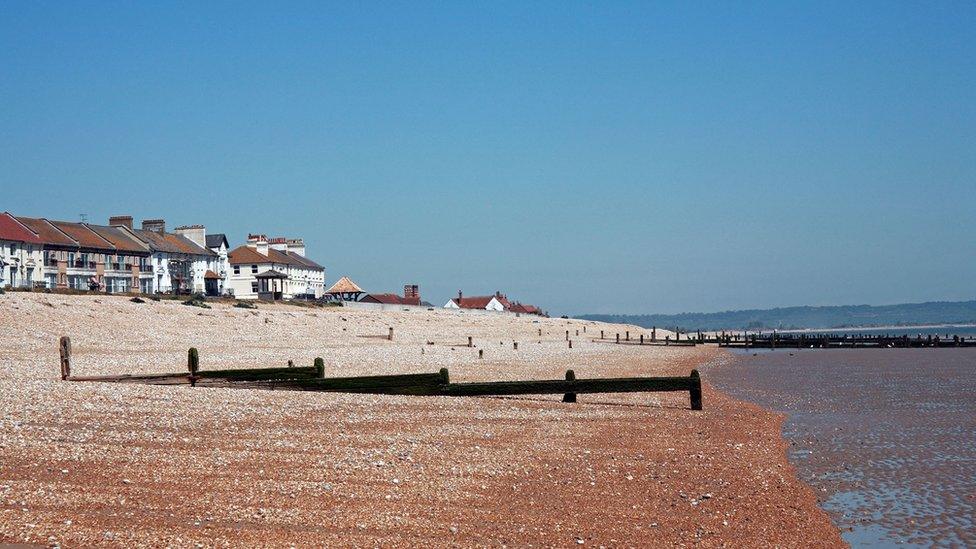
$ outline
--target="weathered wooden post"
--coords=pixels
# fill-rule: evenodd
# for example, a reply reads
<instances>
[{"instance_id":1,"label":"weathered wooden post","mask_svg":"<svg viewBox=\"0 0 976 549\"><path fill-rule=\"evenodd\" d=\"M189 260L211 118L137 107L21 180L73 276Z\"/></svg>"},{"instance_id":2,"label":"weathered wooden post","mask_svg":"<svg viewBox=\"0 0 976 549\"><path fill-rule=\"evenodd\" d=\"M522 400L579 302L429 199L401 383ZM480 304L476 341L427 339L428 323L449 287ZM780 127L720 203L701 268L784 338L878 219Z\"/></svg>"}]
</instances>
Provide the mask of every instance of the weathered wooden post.
<instances>
[{"instance_id":1,"label":"weathered wooden post","mask_svg":"<svg viewBox=\"0 0 976 549\"><path fill-rule=\"evenodd\" d=\"M67 380L70 376L70 363L71 347L70 338L67 336L61 336L59 342L60 363L61 375L61 380Z\"/></svg>"},{"instance_id":2,"label":"weathered wooden post","mask_svg":"<svg viewBox=\"0 0 976 549\"><path fill-rule=\"evenodd\" d=\"M568 348L571 349L573 348L573 345L572 340L569 340L568 343Z\"/></svg>"},{"instance_id":3,"label":"weathered wooden post","mask_svg":"<svg viewBox=\"0 0 976 549\"><path fill-rule=\"evenodd\" d=\"M604 332L602 329L600 333L600 338L601 340L604 339Z\"/></svg>"},{"instance_id":4,"label":"weathered wooden post","mask_svg":"<svg viewBox=\"0 0 976 549\"><path fill-rule=\"evenodd\" d=\"M472 336L468 336L467 340L467 345L469 348L473 347L473 340Z\"/></svg>"},{"instance_id":5,"label":"weathered wooden post","mask_svg":"<svg viewBox=\"0 0 976 549\"><path fill-rule=\"evenodd\" d=\"M187 362L189 373L189 379L191 386L195 386L196 378L199 368L199 354L196 348L191 347L188 351L188 358Z\"/></svg>"},{"instance_id":6,"label":"weathered wooden post","mask_svg":"<svg viewBox=\"0 0 976 549\"><path fill-rule=\"evenodd\" d=\"M629 330L625 332L626 340L626 341L630 341Z\"/></svg>"},{"instance_id":7,"label":"weathered wooden post","mask_svg":"<svg viewBox=\"0 0 976 549\"><path fill-rule=\"evenodd\" d=\"M651 341L653 342L656 341L656 327L652 327Z\"/></svg>"},{"instance_id":8,"label":"weathered wooden post","mask_svg":"<svg viewBox=\"0 0 976 549\"><path fill-rule=\"evenodd\" d=\"M669 346L670 342L670 336L666 336L665 339L665 345L668 346Z\"/></svg>"},{"instance_id":9,"label":"weathered wooden post","mask_svg":"<svg viewBox=\"0 0 976 549\"><path fill-rule=\"evenodd\" d=\"M516 341L514 342L513 343L513 349L517 351L518 349L518 342Z\"/></svg>"},{"instance_id":10,"label":"weathered wooden post","mask_svg":"<svg viewBox=\"0 0 976 549\"><path fill-rule=\"evenodd\" d=\"M569 330L566 330L565 333L565 338L568 342L569 338Z\"/></svg>"},{"instance_id":11,"label":"weathered wooden post","mask_svg":"<svg viewBox=\"0 0 976 549\"><path fill-rule=\"evenodd\" d=\"M578 328L575 332L575 335L578 336L579 336L579 332Z\"/></svg>"},{"instance_id":12,"label":"weathered wooden post","mask_svg":"<svg viewBox=\"0 0 976 549\"><path fill-rule=\"evenodd\" d=\"M565 393L563 399L563 403L577 403L577 393ZM573 370L567 370L565 377L567 381L575 381L576 377Z\"/></svg>"},{"instance_id":13,"label":"weathered wooden post","mask_svg":"<svg viewBox=\"0 0 976 549\"><path fill-rule=\"evenodd\" d=\"M616 343L619 344L620 342L620 335L618 332L616 335Z\"/></svg>"},{"instance_id":14,"label":"weathered wooden post","mask_svg":"<svg viewBox=\"0 0 976 549\"><path fill-rule=\"evenodd\" d=\"M293 360L288 360L287 363L287 367L289 368L293 368L294 366Z\"/></svg>"},{"instance_id":15,"label":"weathered wooden post","mask_svg":"<svg viewBox=\"0 0 976 549\"><path fill-rule=\"evenodd\" d=\"M642 333L640 336L640 345L644 345L644 336Z\"/></svg>"},{"instance_id":16,"label":"weathered wooden post","mask_svg":"<svg viewBox=\"0 0 976 549\"><path fill-rule=\"evenodd\" d=\"M483 358L484 349L479 349L478 358L481 359Z\"/></svg>"},{"instance_id":17,"label":"weathered wooden post","mask_svg":"<svg viewBox=\"0 0 976 549\"><path fill-rule=\"evenodd\" d=\"M542 334L542 330L540 327L538 330L538 334L541 338Z\"/></svg>"},{"instance_id":18,"label":"weathered wooden post","mask_svg":"<svg viewBox=\"0 0 976 549\"><path fill-rule=\"evenodd\" d=\"M449 384L450 382L449 371L447 368L441 368L439 371L441 378L441 383L445 385Z\"/></svg>"},{"instance_id":19,"label":"weathered wooden post","mask_svg":"<svg viewBox=\"0 0 976 549\"><path fill-rule=\"evenodd\" d=\"M316 378L320 378L320 379L325 377L325 370L324 359L320 357L314 358L314 366L315 370Z\"/></svg>"},{"instance_id":20,"label":"weathered wooden post","mask_svg":"<svg viewBox=\"0 0 976 549\"><path fill-rule=\"evenodd\" d=\"M387 339L390 341L394 340L393 339L394 329L393 327L389 327L389 331Z\"/></svg>"},{"instance_id":21,"label":"weathered wooden post","mask_svg":"<svg viewBox=\"0 0 976 549\"><path fill-rule=\"evenodd\" d=\"M702 410L702 392L700 375L697 369L691 371L691 385L690 394L691 410Z\"/></svg>"}]
</instances>

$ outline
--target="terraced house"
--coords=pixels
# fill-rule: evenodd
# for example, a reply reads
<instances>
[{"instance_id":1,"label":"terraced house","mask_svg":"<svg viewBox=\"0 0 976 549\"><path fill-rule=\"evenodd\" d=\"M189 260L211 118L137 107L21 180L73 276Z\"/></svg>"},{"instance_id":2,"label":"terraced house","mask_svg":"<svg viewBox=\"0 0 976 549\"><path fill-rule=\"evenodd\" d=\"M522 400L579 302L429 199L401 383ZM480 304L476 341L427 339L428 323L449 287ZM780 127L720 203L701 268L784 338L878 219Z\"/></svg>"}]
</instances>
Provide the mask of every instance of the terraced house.
<instances>
[{"instance_id":1,"label":"terraced house","mask_svg":"<svg viewBox=\"0 0 976 549\"><path fill-rule=\"evenodd\" d=\"M324 290L325 268L305 256L305 247L302 239L275 238L270 240L264 235L253 235L248 236L247 244L231 251L228 255L231 272L228 278L228 287L232 294L239 299L279 300L284 299L317 299L322 297Z\"/></svg>"},{"instance_id":2,"label":"terraced house","mask_svg":"<svg viewBox=\"0 0 976 549\"><path fill-rule=\"evenodd\" d=\"M213 271L218 269L219 256L205 245L205 229L201 226L180 227L204 242L202 246L183 234L167 233L163 220L145 220L142 229L133 229L131 216L112 217L108 225L61 221L12 215L5 211L0 217L0 286L60 288L104 291L112 293L133 292L149 293L164 292L207 292L216 295L219 291L218 275Z\"/></svg>"},{"instance_id":3,"label":"terraced house","mask_svg":"<svg viewBox=\"0 0 976 549\"><path fill-rule=\"evenodd\" d=\"M5 211L0 217L0 289L6 286L17 287L30 287L34 285L35 279L43 280L42 276L43 262L42 242L37 235L25 227L10 214Z\"/></svg>"},{"instance_id":4,"label":"terraced house","mask_svg":"<svg viewBox=\"0 0 976 549\"><path fill-rule=\"evenodd\" d=\"M106 226L50 220L42 218L14 217L22 226L30 231L41 241L43 277L34 285L52 288L95 289L113 292L148 291L150 275L148 271L149 248L145 243L117 228Z\"/></svg>"},{"instance_id":5,"label":"terraced house","mask_svg":"<svg viewBox=\"0 0 976 549\"><path fill-rule=\"evenodd\" d=\"M132 216L115 216L109 219L111 225L127 232L146 244L150 252L149 266L152 280L149 292L206 293L217 295L212 284L208 293L208 278L212 280L218 276L215 272L218 268L218 255L205 246L205 228L201 225L178 227L175 233L167 232L165 220L159 219L142 220L141 229L134 229ZM198 238L203 244L197 242L181 232Z\"/></svg>"}]
</instances>

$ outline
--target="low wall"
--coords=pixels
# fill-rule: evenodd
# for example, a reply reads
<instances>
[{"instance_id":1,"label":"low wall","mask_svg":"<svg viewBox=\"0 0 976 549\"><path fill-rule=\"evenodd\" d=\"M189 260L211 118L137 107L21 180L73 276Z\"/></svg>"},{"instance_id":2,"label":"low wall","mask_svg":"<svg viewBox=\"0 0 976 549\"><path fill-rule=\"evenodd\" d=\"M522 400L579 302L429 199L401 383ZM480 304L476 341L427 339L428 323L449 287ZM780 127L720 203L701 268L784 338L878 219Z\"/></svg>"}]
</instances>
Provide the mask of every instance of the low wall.
<instances>
[{"instance_id":1,"label":"low wall","mask_svg":"<svg viewBox=\"0 0 976 549\"><path fill-rule=\"evenodd\" d=\"M344 301L341 306L360 310L383 311L426 311L431 310L442 312L447 312L462 315L501 315L520 316L520 314L506 311L492 311L477 309L453 309L436 306L429 307L423 306L385 304L366 302L358 302Z\"/></svg>"}]
</instances>

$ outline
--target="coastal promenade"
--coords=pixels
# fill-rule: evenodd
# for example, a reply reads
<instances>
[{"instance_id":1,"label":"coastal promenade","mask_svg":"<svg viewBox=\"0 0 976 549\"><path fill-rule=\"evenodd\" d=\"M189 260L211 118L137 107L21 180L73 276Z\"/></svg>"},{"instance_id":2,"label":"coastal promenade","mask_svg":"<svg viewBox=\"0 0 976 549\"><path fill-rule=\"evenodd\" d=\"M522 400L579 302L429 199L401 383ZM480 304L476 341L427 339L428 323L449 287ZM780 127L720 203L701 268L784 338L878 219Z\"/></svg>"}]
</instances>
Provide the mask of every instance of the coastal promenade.
<instances>
[{"instance_id":1,"label":"coastal promenade","mask_svg":"<svg viewBox=\"0 0 976 549\"><path fill-rule=\"evenodd\" d=\"M62 382L58 374L58 337L71 336L73 375L143 374L185 368L187 348L198 347L203 369L309 365L321 355L328 377L425 373L449 367L452 381L471 382L559 378L570 368L580 377L686 376L693 368L730 359L726 351L710 346L637 347L594 343L591 334L636 331L636 327L583 321L434 311L382 312L260 304L256 311L219 303L206 310L170 301L134 303L124 297L10 293L0 298L0 543L75 546L230 546L234 545L449 546L501 545L588 546L841 546L840 536L788 462L780 428L783 417L717 392L704 378L704 411L691 411L687 393L580 394L577 403L561 403L561 395L494 398L419 397ZM392 327L394 340L379 337Z\"/></svg>"}]
</instances>

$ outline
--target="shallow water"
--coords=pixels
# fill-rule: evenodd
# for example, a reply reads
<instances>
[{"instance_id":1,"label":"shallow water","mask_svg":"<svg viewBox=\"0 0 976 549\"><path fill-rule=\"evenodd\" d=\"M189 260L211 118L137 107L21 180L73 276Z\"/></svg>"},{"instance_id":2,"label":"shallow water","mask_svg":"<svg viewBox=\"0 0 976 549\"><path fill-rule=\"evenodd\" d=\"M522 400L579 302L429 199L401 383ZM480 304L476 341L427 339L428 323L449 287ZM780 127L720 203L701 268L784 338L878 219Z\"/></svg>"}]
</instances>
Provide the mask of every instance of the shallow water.
<instances>
[{"instance_id":1,"label":"shallow water","mask_svg":"<svg viewBox=\"0 0 976 549\"><path fill-rule=\"evenodd\" d=\"M707 381L738 398L789 414L783 433L790 443L789 458L797 467L801 479L813 486L822 506L841 529L845 540L855 547L919 546L976 546L976 349L847 349L743 353L729 364L707 369Z\"/></svg>"}]
</instances>

